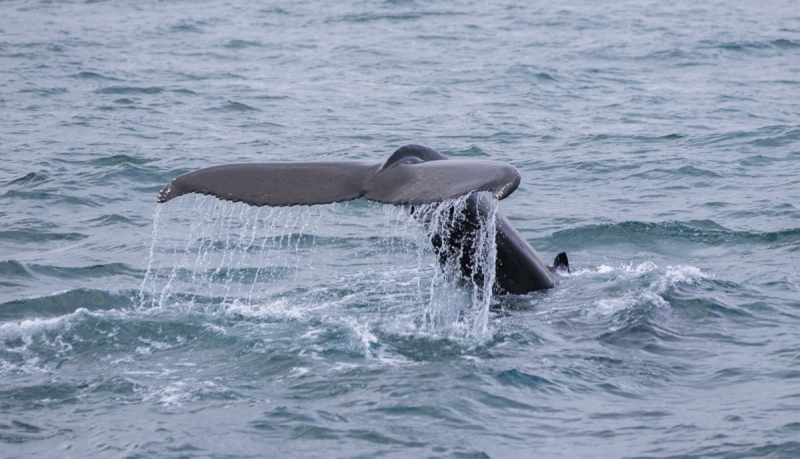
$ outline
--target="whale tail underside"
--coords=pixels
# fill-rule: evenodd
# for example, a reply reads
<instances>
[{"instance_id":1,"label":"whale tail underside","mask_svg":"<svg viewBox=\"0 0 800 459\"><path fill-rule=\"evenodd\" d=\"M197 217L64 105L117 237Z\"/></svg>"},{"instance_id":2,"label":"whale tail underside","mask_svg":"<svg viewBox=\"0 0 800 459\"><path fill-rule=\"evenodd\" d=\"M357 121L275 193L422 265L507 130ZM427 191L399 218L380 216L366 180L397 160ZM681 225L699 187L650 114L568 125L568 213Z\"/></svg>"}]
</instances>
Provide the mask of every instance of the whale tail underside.
<instances>
[{"instance_id":1,"label":"whale tail underside","mask_svg":"<svg viewBox=\"0 0 800 459\"><path fill-rule=\"evenodd\" d=\"M210 167L181 175L170 182L158 195L158 202L163 203L182 195L192 193L211 195L223 200L246 203L255 206L285 206L326 204L351 200L363 197L369 200L390 204L424 204L452 199L478 191L489 191L499 200L509 196L519 184L520 175L515 167L499 162L472 160L431 160L378 163L347 161L325 162L281 162L246 164L233 164Z\"/></svg>"}]
</instances>

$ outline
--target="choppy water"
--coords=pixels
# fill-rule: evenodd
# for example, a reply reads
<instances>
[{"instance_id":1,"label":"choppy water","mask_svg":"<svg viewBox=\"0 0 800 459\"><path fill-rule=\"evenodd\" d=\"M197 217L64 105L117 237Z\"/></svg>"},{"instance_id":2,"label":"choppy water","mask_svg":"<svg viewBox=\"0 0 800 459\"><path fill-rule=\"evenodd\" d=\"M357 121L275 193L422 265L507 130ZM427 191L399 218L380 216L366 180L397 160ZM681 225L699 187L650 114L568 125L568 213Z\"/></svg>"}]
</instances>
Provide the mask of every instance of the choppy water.
<instances>
[{"instance_id":1,"label":"choppy water","mask_svg":"<svg viewBox=\"0 0 800 459\"><path fill-rule=\"evenodd\" d=\"M800 455L800 14L795 2L584 2L532 5L522 2L269 2L11 2L0 5L0 457L751 457L794 458ZM492 311L482 319L482 298L446 285L420 228L399 209L359 201L317 208L259 209L190 196L156 207L156 192L174 176L203 166L246 161L348 159L381 161L406 142L426 144L452 157L485 157L514 164L523 174L522 186L499 207L547 260L564 249L574 270L551 291L492 300Z\"/></svg>"}]
</instances>

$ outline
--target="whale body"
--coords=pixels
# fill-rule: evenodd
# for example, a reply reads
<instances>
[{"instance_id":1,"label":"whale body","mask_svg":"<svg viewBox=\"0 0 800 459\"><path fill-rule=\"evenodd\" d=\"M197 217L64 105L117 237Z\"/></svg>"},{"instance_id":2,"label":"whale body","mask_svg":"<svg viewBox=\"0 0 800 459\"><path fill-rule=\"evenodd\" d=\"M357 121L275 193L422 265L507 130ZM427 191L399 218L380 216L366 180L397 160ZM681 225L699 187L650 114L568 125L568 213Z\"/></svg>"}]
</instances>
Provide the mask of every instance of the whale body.
<instances>
[{"instance_id":1,"label":"whale body","mask_svg":"<svg viewBox=\"0 0 800 459\"><path fill-rule=\"evenodd\" d=\"M450 209L452 226L445 236L433 234L431 242L442 265L455 256L461 276L475 280L481 277L475 270L474 258L477 233L488 218L495 217L497 257L493 291L498 294L522 294L554 287L556 271L569 269L567 255L561 252L550 268L503 214L493 208L489 194L500 201L509 196L519 185L521 178L517 169L505 163L481 160L451 160L435 150L419 145L407 145L398 149L383 163L350 161L298 162L279 162L221 165L198 170L176 177L158 193L158 202L163 203L187 193L211 195L220 199L257 206L283 206L328 204L362 198L382 203L406 206L415 217L415 206L451 200L467 195L465 206Z\"/></svg>"}]
</instances>

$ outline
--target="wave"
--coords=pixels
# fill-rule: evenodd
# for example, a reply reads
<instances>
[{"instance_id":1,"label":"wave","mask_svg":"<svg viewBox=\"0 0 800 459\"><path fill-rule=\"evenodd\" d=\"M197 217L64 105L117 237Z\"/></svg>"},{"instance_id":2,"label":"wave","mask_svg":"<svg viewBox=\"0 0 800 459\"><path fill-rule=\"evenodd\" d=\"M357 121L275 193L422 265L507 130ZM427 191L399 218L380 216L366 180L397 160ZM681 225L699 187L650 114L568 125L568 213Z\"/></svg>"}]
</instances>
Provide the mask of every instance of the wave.
<instances>
[{"instance_id":1,"label":"wave","mask_svg":"<svg viewBox=\"0 0 800 459\"><path fill-rule=\"evenodd\" d=\"M800 228L769 232L739 231L730 230L710 220L692 220L688 221L646 222L633 221L585 226L553 233L548 243L553 246L569 244L577 248L591 245L595 248L598 244L641 243L647 240L655 241L666 238L672 238L712 246L725 246L747 244L759 244L777 247L800 243Z\"/></svg>"},{"instance_id":2,"label":"wave","mask_svg":"<svg viewBox=\"0 0 800 459\"><path fill-rule=\"evenodd\" d=\"M47 97L55 95L70 93L67 89L62 87L55 87L53 88L48 88L26 89L20 90L20 93L32 94L36 94L43 97Z\"/></svg>"},{"instance_id":3,"label":"wave","mask_svg":"<svg viewBox=\"0 0 800 459\"><path fill-rule=\"evenodd\" d=\"M558 385L546 378L532 374L514 368L500 372L495 377L498 383L504 386L509 386L547 393L562 392Z\"/></svg>"},{"instance_id":4,"label":"wave","mask_svg":"<svg viewBox=\"0 0 800 459\"><path fill-rule=\"evenodd\" d=\"M236 39L230 41L223 46L229 49L241 49L251 47L264 47L264 44L259 41L252 41Z\"/></svg>"},{"instance_id":5,"label":"wave","mask_svg":"<svg viewBox=\"0 0 800 459\"><path fill-rule=\"evenodd\" d=\"M416 21L428 17L443 17L458 16L462 13L445 11L440 12L432 11L422 11L418 12L392 13L372 13L350 14L328 20L325 22L343 22L364 23L376 21L389 21L394 23L402 21Z\"/></svg>"},{"instance_id":6,"label":"wave","mask_svg":"<svg viewBox=\"0 0 800 459\"><path fill-rule=\"evenodd\" d=\"M198 21L182 20L177 24L171 26L169 30L172 32L179 32L200 33L204 33L202 27L207 25L207 23L203 21Z\"/></svg>"},{"instance_id":7,"label":"wave","mask_svg":"<svg viewBox=\"0 0 800 459\"><path fill-rule=\"evenodd\" d=\"M243 103L231 101L229 100L224 104L220 106L207 109L210 111L234 112L238 112L261 111L258 109L250 106Z\"/></svg>"},{"instance_id":8,"label":"wave","mask_svg":"<svg viewBox=\"0 0 800 459\"><path fill-rule=\"evenodd\" d=\"M631 175L629 178L643 179L646 181L651 180L677 178L692 177L710 177L717 178L721 176L713 171L696 167L690 165L672 169L666 169L658 168L649 170Z\"/></svg>"},{"instance_id":9,"label":"wave","mask_svg":"<svg viewBox=\"0 0 800 459\"><path fill-rule=\"evenodd\" d=\"M700 42L714 48L728 51L743 52L749 52L780 49L778 50L787 50L795 51L800 49L800 42L786 39L775 39L777 40L759 41L748 41L715 43L705 42Z\"/></svg>"},{"instance_id":10,"label":"wave","mask_svg":"<svg viewBox=\"0 0 800 459\"><path fill-rule=\"evenodd\" d=\"M130 218L117 214L106 214L98 217L86 220L82 223L95 223L91 226L102 227L112 226L118 224L123 224L137 226L147 226L147 222L138 222Z\"/></svg>"},{"instance_id":11,"label":"wave","mask_svg":"<svg viewBox=\"0 0 800 459\"><path fill-rule=\"evenodd\" d=\"M161 87L139 87L117 86L113 86L100 89L96 91L99 94L121 95L132 94L136 95L147 94L158 94L164 91Z\"/></svg>"},{"instance_id":12,"label":"wave","mask_svg":"<svg viewBox=\"0 0 800 459\"><path fill-rule=\"evenodd\" d=\"M747 347L764 345L759 342L729 334L730 325L753 327L774 327L781 319L775 319L775 307L762 301L747 302L747 298L760 299L759 294L749 289L747 285L720 279L696 267L685 265L660 267L649 261L637 266L625 264L614 266L604 264L594 268L577 268L562 281L557 291L533 303L533 313L543 316L544 321L561 323L590 340L618 348L640 349L648 354L687 357L685 342L700 339L726 343L730 345ZM584 290L586 285L597 285L599 289Z\"/></svg>"},{"instance_id":13,"label":"wave","mask_svg":"<svg viewBox=\"0 0 800 459\"><path fill-rule=\"evenodd\" d=\"M781 147L790 145L800 141L800 126L794 125L773 125L745 131L741 130L697 136L691 136L686 142L692 146L703 146L721 144L731 144L738 145L740 149L742 143L746 142L753 146L764 147ZM783 152L780 157L785 157Z\"/></svg>"},{"instance_id":14,"label":"wave","mask_svg":"<svg viewBox=\"0 0 800 459\"><path fill-rule=\"evenodd\" d=\"M41 275L63 279L89 279L101 277L105 277L125 275L130 276L139 276L140 272L122 263L110 263L79 267L63 267L31 264L27 266L28 271Z\"/></svg>"},{"instance_id":15,"label":"wave","mask_svg":"<svg viewBox=\"0 0 800 459\"><path fill-rule=\"evenodd\" d=\"M4 261L0 261L0 277L7 279L16 277L33 278L32 274L26 269L24 265L19 262L15 260L6 260Z\"/></svg>"},{"instance_id":16,"label":"wave","mask_svg":"<svg viewBox=\"0 0 800 459\"><path fill-rule=\"evenodd\" d=\"M89 237L83 234L74 232L66 233L60 233L39 231L19 230L10 230L8 231L0 231L0 241L4 241L10 243L31 243L57 241L78 241Z\"/></svg>"},{"instance_id":17,"label":"wave","mask_svg":"<svg viewBox=\"0 0 800 459\"><path fill-rule=\"evenodd\" d=\"M10 181L6 183L6 186L16 186L33 187L37 186L42 183L50 181L50 177L43 171L37 172L31 172L22 177L17 178Z\"/></svg>"},{"instance_id":18,"label":"wave","mask_svg":"<svg viewBox=\"0 0 800 459\"><path fill-rule=\"evenodd\" d=\"M684 133L674 133L661 135L623 134L615 134L607 133L583 135L567 143L567 147L580 147L587 143L616 144L632 145L640 148L643 143L652 144L684 145L694 147L699 147L711 145L735 145L740 147L743 143L758 147L785 147L800 141L800 126L779 124L759 127L749 130L738 130L701 135ZM731 95L719 96L718 101L725 101L734 100ZM781 150L778 157L785 160L789 157ZM526 164L523 160L520 164Z\"/></svg>"},{"instance_id":19,"label":"wave","mask_svg":"<svg viewBox=\"0 0 800 459\"><path fill-rule=\"evenodd\" d=\"M125 155L114 155L110 156L104 157L89 161L86 165L101 166L114 166L126 164L142 165L154 161L153 159L144 158Z\"/></svg>"},{"instance_id":20,"label":"wave","mask_svg":"<svg viewBox=\"0 0 800 459\"><path fill-rule=\"evenodd\" d=\"M71 75L72 78L90 80L109 80L114 81L119 79L110 77L94 72L84 71Z\"/></svg>"},{"instance_id":21,"label":"wave","mask_svg":"<svg viewBox=\"0 0 800 459\"><path fill-rule=\"evenodd\" d=\"M59 292L50 295L16 300L0 304L0 320L7 321L12 321L30 318L53 318L72 314L79 310L93 311L130 308L133 304L132 297L129 293L113 293L108 291L82 288Z\"/></svg>"}]
</instances>

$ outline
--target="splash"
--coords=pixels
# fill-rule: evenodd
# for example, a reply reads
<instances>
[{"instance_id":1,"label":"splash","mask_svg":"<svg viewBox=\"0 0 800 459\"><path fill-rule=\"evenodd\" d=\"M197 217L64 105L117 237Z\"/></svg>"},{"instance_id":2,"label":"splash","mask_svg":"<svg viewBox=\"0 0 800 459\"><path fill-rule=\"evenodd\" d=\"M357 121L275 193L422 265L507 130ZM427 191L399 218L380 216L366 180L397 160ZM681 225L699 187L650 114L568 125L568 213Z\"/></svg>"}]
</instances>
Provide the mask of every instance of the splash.
<instances>
[{"instance_id":1,"label":"splash","mask_svg":"<svg viewBox=\"0 0 800 459\"><path fill-rule=\"evenodd\" d=\"M425 314L426 324L430 330L446 329L450 327L459 328L471 335L484 336L488 331L488 317L495 277L496 255L496 223L497 201L475 193L452 201L439 202L412 208L410 213L421 223L441 266L429 284L430 298ZM485 209L479 204L486 204Z\"/></svg>"},{"instance_id":2,"label":"splash","mask_svg":"<svg viewBox=\"0 0 800 459\"><path fill-rule=\"evenodd\" d=\"M148 267L140 288L141 308L168 308L183 307L266 319L299 320L315 312L328 313L334 308L377 308L377 312L414 311L410 319L419 331L438 336L486 337L495 274L497 201L485 196L464 197L454 200L412 207L387 206L360 201L311 207L251 207L197 195L170 202L170 212L155 211ZM476 203L480 198L484 204L476 219Z\"/></svg>"}]
</instances>

